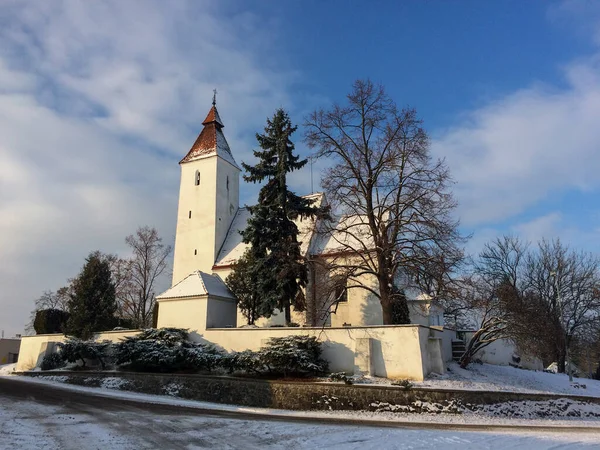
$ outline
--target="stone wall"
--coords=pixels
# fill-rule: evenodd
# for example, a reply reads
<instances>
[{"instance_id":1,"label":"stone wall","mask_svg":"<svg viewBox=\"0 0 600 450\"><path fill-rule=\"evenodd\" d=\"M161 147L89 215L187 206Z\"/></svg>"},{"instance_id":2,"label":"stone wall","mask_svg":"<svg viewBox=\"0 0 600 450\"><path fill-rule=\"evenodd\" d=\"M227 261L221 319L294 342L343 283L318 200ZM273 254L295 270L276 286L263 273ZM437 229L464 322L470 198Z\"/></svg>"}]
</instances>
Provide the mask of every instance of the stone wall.
<instances>
[{"instance_id":1,"label":"stone wall","mask_svg":"<svg viewBox=\"0 0 600 450\"><path fill-rule=\"evenodd\" d=\"M580 402L600 404L600 398L592 397L545 394L535 394L486 391L437 390L376 385L349 385L333 383L298 382L275 381L228 377L193 375L99 372L33 372L26 375L41 377L48 376L55 381L60 381L72 384L99 387L117 387L122 390L162 395L166 394L186 399L243 406L298 410L380 410L388 406L407 406L406 412L420 412L418 408L421 403L429 403L435 408L446 408L445 412L456 412L457 405L488 405L507 402L534 401L544 401L568 398Z\"/></svg>"}]
</instances>

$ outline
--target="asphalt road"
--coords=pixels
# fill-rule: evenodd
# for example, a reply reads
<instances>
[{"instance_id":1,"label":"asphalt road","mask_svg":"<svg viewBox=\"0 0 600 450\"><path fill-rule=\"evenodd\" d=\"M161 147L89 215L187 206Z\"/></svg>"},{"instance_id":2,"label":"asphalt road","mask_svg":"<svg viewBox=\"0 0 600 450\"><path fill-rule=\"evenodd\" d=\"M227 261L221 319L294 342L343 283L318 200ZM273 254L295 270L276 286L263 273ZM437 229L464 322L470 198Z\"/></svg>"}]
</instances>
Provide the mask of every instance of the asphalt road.
<instances>
[{"instance_id":1,"label":"asphalt road","mask_svg":"<svg viewBox=\"0 0 600 450\"><path fill-rule=\"evenodd\" d=\"M423 431L406 428L390 428L391 423L372 424L368 427L360 426L359 422L349 425L338 420L274 418L232 411L214 411L171 405L160 405L133 400L102 396L0 376L0 449L17 449L140 449L144 448L185 449L195 448L239 449L279 448L283 449L318 448L382 449L427 448L441 445L444 449L497 448L554 448L558 445L562 448L599 448L600 435L584 433L585 429L566 430L557 433L555 428L533 430L519 429L494 430L489 427L479 427L479 432L469 431L463 426L449 428L433 424Z\"/></svg>"}]
</instances>

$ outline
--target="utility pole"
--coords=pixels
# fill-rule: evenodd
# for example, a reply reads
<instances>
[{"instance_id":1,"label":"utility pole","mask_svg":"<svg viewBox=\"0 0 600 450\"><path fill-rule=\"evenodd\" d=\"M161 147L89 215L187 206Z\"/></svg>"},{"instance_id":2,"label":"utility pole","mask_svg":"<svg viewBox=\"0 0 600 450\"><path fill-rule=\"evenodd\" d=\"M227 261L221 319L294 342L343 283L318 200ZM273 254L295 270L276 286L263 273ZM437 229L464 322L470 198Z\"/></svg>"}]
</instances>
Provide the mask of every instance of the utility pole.
<instances>
[{"instance_id":1,"label":"utility pole","mask_svg":"<svg viewBox=\"0 0 600 450\"><path fill-rule=\"evenodd\" d=\"M311 194L314 193L313 184L313 156L311 156L309 157L310 165L310 170L311 188Z\"/></svg>"}]
</instances>

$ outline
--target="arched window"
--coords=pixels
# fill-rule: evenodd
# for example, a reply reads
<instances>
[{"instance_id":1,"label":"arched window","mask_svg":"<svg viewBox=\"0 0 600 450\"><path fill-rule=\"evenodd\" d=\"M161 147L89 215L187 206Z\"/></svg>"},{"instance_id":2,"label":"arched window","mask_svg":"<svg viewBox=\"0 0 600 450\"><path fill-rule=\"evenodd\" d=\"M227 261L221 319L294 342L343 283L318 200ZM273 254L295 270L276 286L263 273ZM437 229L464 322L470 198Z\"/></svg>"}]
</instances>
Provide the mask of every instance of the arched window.
<instances>
[{"instance_id":1,"label":"arched window","mask_svg":"<svg viewBox=\"0 0 600 450\"><path fill-rule=\"evenodd\" d=\"M200 172L197 170L195 174L195 185L198 186L200 185Z\"/></svg>"}]
</instances>

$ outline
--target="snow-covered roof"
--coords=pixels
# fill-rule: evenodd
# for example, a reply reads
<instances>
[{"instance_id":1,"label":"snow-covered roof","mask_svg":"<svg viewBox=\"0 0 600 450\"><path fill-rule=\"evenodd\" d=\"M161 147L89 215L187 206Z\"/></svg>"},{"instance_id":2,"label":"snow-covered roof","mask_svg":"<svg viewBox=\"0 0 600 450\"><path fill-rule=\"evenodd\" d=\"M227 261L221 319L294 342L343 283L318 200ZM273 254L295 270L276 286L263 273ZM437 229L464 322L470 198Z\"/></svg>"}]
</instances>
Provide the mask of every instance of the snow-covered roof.
<instances>
[{"instance_id":1,"label":"snow-covered roof","mask_svg":"<svg viewBox=\"0 0 600 450\"><path fill-rule=\"evenodd\" d=\"M344 252L350 250L360 251L375 248L372 244L372 237L366 216L356 215L343 215L335 218L326 224L321 224L318 235L316 235L310 250L311 254L325 256Z\"/></svg>"},{"instance_id":2,"label":"snow-covered roof","mask_svg":"<svg viewBox=\"0 0 600 450\"><path fill-rule=\"evenodd\" d=\"M239 208L236 214L223 244L220 250L215 264L215 268L224 267L228 267L235 263L244 253L248 245L242 242L241 231L245 230L248 221L250 217L250 212L248 208ZM298 241L301 242L301 254L304 256L312 245L315 233L315 219L302 219L298 218L295 222L299 230ZM325 199L323 193L316 193L303 197L309 199L315 199L313 206L319 207L325 205Z\"/></svg>"},{"instance_id":3,"label":"snow-covered roof","mask_svg":"<svg viewBox=\"0 0 600 450\"><path fill-rule=\"evenodd\" d=\"M199 271L195 271L169 289L156 297L158 300L174 298L191 297L204 296L209 295L218 297L235 299L235 297L229 290L221 278L215 274L209 274Z\"/></svg>"}]
</instances>

